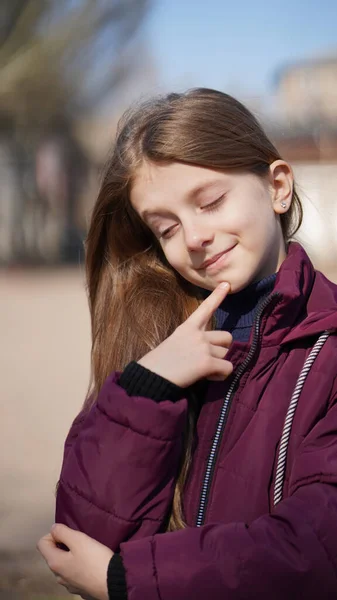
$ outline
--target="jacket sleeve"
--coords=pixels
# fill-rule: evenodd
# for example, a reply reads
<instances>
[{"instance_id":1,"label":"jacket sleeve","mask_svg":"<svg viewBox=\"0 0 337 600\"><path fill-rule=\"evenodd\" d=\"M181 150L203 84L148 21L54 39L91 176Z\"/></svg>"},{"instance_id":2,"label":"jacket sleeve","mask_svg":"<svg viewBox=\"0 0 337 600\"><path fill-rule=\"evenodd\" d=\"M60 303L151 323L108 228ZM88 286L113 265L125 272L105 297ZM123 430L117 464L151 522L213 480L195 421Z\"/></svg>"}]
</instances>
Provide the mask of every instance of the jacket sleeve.
<instances>
[{"instance_id":1,"label":"jacket sleeve","mask_svg":"<svg viewBox=\"0 0 337 600\"><path fill-rule=\"evenodd\" d=\"M89 412L80 414L75 420L65 442L64 457L56 498L56 522L63 523L74 529L80 530L116 551L122 541L144 537L160 531L169 513L182 450L182 435L186 424L187 400L183 399L177 402L163 401L157 403L150 399L139 396L130 396L118 383L119 373L109 376L103 387L96 402Z\"/></svg>"},{"instance_id":2,"label":"jacket sleeve","mask_svg":"<svg viewBox=\"0 0 337 600\"><path fill-rule=\"evenodd\" d=\"M201 600L211 593L213 600L271 600L294 600L302 597L308 600L330 600L336 596L337 582L337 408L335 404L302 442L292 467L290 479L290 496L280 502L270 513L260 517L248 526L244 523L212 524L154 536L142 540L121 544L121 555L126 572L128 600L135 600L142 597L152 600L186 600L190 598Z\"/></svg>"}]
</instances>

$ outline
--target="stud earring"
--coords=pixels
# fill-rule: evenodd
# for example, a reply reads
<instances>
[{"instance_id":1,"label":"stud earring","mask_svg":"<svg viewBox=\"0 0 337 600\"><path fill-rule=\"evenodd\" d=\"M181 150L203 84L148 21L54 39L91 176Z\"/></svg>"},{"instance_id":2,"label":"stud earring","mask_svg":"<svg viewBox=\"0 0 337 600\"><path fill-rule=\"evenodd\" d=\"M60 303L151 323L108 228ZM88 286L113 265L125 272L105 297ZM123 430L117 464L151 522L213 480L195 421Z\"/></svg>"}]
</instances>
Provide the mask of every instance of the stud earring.
<instances>
[{"instance_id":1,"label":"stud earring","mask_svg":"<svg viewBox=\"0 0 337 600\"><path fill-rule=\"evenodd\" d=\"M282 208L286 208L287 206L288 205L284 202L281 202L281 206Z\"/></svg>"}]
</instances>

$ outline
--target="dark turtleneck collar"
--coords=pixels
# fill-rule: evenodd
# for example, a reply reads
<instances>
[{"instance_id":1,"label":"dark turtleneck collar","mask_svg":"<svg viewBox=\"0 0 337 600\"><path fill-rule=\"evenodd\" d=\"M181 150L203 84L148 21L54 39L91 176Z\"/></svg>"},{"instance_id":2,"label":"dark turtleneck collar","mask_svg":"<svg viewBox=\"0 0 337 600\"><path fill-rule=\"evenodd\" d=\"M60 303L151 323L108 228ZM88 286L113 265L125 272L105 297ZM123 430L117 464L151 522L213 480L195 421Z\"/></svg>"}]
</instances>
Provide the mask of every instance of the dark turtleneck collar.
<instances>
[{"instance_id":1,"label":"dark turtleneck collar","mask_svg":"<svg viewBox=\"0 0 337 600\"><path fill-rule=\"evenodd\" d=\"M237 293L228 295L216 311L215 315L216 321L216 328L219 330L225 330L231 332L234 340L245 342L249 340L250 333L254 320L257 308L261 300L270 294L273 290L276 278L276 273L265 278L248 286ZM206 298L210 292L206 290L201 290Z\"/></svg>"}]
</instances>

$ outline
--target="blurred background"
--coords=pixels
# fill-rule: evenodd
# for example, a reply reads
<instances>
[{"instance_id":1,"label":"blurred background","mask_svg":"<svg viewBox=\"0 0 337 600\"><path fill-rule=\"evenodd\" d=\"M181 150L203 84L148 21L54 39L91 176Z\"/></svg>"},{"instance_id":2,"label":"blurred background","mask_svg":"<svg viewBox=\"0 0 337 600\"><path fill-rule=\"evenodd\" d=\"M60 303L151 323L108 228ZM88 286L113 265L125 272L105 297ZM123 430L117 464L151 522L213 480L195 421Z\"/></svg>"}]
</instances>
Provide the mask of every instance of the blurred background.
<instances>
[{"instance_id":1,"label":"blurred background","mask_svg":"<svg viewBox=\"0 0 337 600\"><path fill-rule=\"evenodd\" d=\"M83 244L101 173L121 111L141 97L198 86L211 87L230 93L246 103L262 122L284 158L292 163L306 213L299 236L316 266L337 283L337 3L333 0L284 1L275 7L265 0L230 3L218 0L0 0L0 369L1 403L0 424L0 598L38 598L63 594L35 551L35 542L53 524L54 490L60 469L64 438L83 401L89 379L90 331L83 265Z\"/></svg>"}]
</instances>

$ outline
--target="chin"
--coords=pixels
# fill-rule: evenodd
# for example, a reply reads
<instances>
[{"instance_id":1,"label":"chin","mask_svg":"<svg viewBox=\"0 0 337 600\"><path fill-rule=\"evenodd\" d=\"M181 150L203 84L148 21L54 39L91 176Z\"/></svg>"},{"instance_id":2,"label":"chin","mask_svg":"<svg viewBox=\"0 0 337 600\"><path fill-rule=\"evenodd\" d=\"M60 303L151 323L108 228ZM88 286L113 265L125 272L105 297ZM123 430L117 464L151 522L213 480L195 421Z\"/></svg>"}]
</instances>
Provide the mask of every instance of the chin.
<instances>
[{"instance_id":1,"label":"chin","mask_svg":"<svg viewBox=\"0 0 337 600\"><path fill-rule=\"evenodd\" d=\"M231 283L230 281L230 294L234 294L239 292L246 288L249 284L249 282L239 282Z\"/></svg>"},{"instance_id":2,"label":"chin","mask_svg":"<svg viewBox=\"0 0 337 600\"><path fill-rule=\"evenodd\" d=\"M222 278L221 278L212 285L212 287L208 286L207 285L207 289L209 289L214 290L218 284L219 285L222 281L228 281L230 284L230 289L228 293L229 294L235 294L241 291L250 285L252 282L254 278L247 278L247 280L234 280L229 277L225 278L226 277Z\"/></svg>"},{"instance_id":3,"label":"chin","mask_svg":"<svg viewBox=\"0 0 337 600\"><path fill-rule=\"evenodd\" d=\"M233 293L237 293L243 290L253 283L257 279L252 276L251 277L247 277L247 279L243 280L234 281L230 282L231 284L231 289L230 291L233 295Z\"/></svg>"},{"instance_id":4,"label":"chin","mask_svg":"<svg viewBox=\"0 0 337 600\"><path fill-rule=\"evenodd\" d=\"M198 287L209 291L213 291L222 281L228 281L230 284L230 289L228 294L234 294L241 291L245 288L254 280L253 276L249 278L243 280L233 279L229 276L222 276L218 274L216 278L215 277L213 281L208 278L203 281L197 281L193 278L183 277L189 282Z\"/></svg>"}]
</instances>

